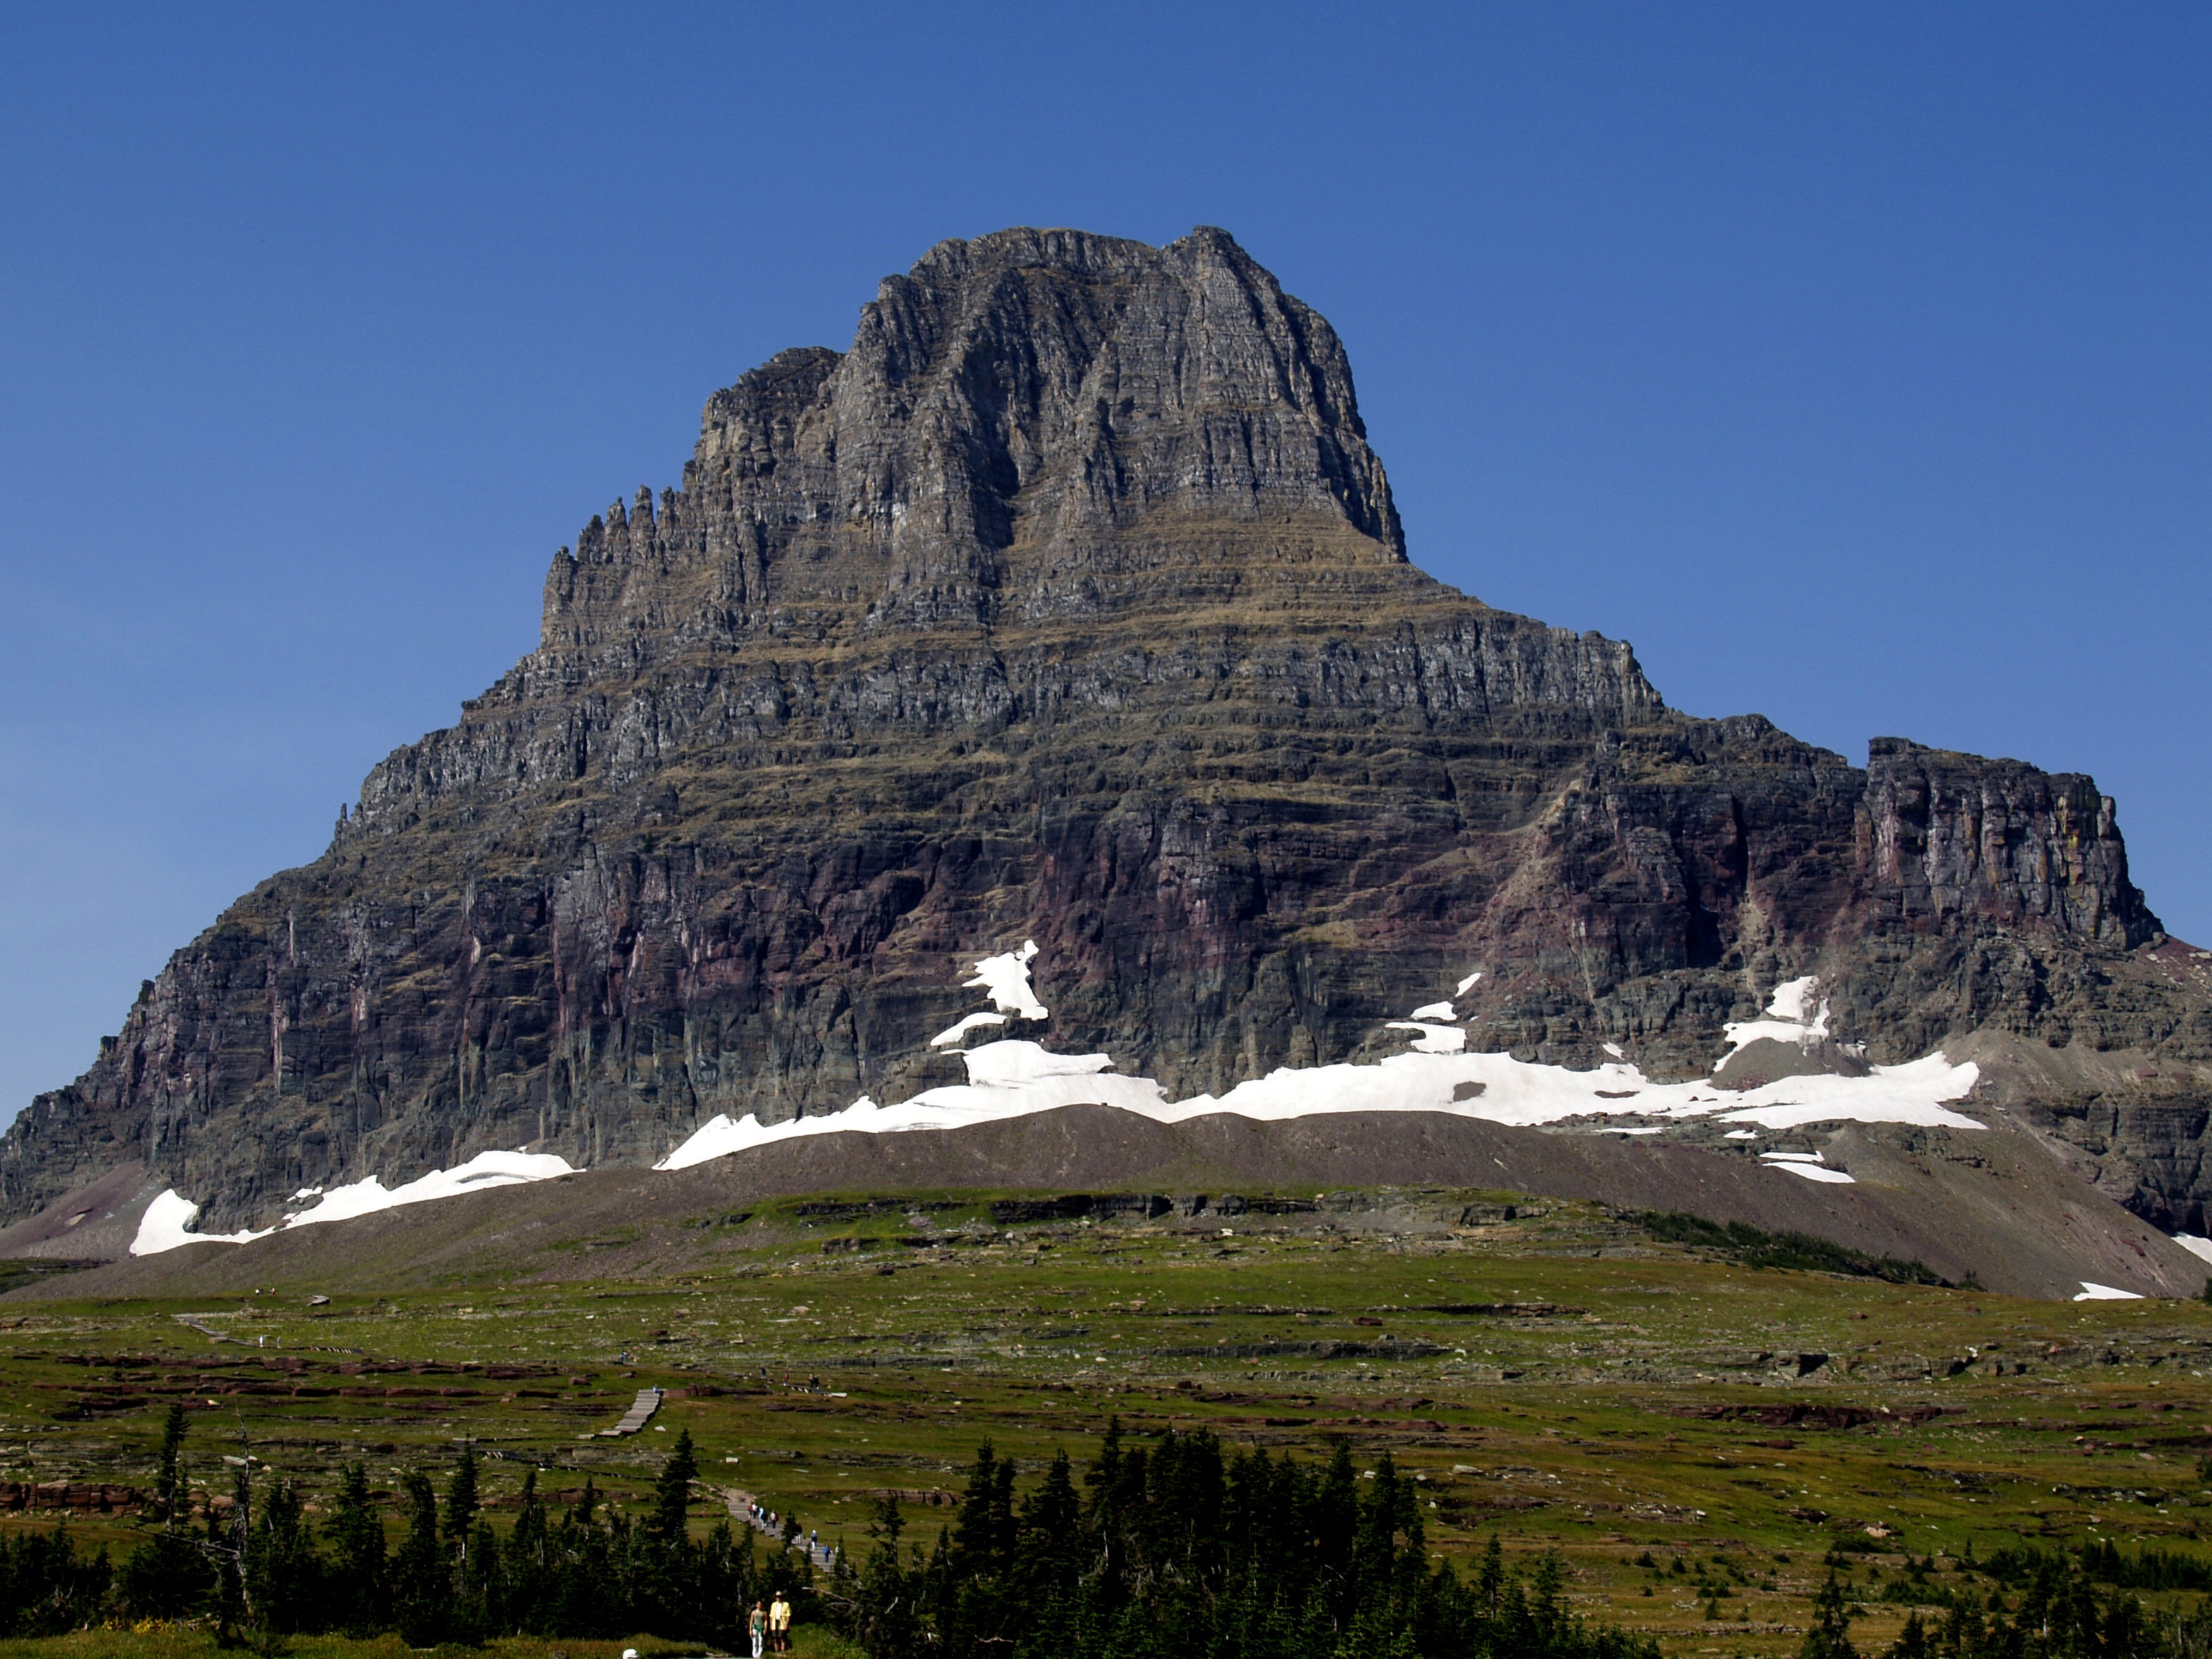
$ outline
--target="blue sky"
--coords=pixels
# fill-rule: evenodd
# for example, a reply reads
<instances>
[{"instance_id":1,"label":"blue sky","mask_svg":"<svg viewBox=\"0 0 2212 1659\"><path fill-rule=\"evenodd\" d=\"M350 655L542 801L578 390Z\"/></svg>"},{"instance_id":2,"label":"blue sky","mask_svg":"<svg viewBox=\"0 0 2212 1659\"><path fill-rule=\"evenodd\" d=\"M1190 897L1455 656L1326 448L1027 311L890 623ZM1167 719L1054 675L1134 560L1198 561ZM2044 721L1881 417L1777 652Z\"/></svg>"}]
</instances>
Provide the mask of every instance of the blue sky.
<instances>
[{"instance_id":1,"label":"blue sky","mask_svg":"<svg viewBox=\"0 0 2212 1659\"><path fill-rule=\"evenodd\" d=\"M1419 564L1490 603L1631 640L1665 696L1693 714L1757 711L1859 762L1878 733L2092 772L2118 801L2138 880L2175 933L2212 944L2204 672L2212 422L2212 13L2199 6L1053 6L15 8L0 55L0 547L9 602L0 608L0 1115L78 1073L165 957L266 873L314 858L371 763L438 725L532 644L546 560L608 501L676 481L707 394L783 346L844 343L875 283L938 240L1022 223L1073 225L1156 241L1219 223L1340 329Z\"/></svg>"}]
</instances>

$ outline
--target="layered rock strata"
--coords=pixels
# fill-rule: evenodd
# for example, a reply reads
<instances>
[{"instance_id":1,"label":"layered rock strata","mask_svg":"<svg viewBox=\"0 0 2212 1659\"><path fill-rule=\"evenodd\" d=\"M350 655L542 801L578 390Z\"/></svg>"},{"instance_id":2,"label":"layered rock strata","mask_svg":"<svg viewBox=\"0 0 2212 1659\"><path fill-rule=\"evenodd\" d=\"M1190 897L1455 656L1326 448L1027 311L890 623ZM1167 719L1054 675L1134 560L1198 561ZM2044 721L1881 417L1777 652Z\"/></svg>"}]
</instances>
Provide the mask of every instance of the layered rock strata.
<instances>
[{"instance_id":1,"label":"layered rock strata","mask_svg":"<svg viewBox=\"0 0 2212 1659\"><path fill-rule=\"evenodd\" d=\"M552 561L539 647L443 730L380 763L320 859L265 881L172 959L78 1083L37 1099L0 1141L0 1218L19 1217L130 1161L204 1202L202 1226L264 1222L294 1190L378 1173L394 1182L494 1146L558 1152L579 1165L652 1162L714 1113L814 1114L956 1079L958 1060L925 1045L963 1006L957 960L1034 937L1056 1043L1104 1050L1178 1092L1217 1091L1273 1067L1372 1056L1381 1024L1486 970L1461 1006L1474 1046L1582 1065L1611 1042L1656 1075L1701 1074L1779 981L1818 973L1838 1035L1879 1064L1979 1032L2035 1048L2157 1056L2178 1099L2201 1100L2212 1009L2130 881L2113 805L2088 779L1877 739L1863 769L1749 717L1698 720L1668 709L1625 644L1496 611L1414 568L1335 333L1218 230L1159 247L1063 231L1018 230L936 247L866 307L850 351L787 351L712 398L681 488L611 506ZM2198 1201L2196 1167L2171 1146L2136 1162L2143 1212Z\"/></svg>"}]
</instances>

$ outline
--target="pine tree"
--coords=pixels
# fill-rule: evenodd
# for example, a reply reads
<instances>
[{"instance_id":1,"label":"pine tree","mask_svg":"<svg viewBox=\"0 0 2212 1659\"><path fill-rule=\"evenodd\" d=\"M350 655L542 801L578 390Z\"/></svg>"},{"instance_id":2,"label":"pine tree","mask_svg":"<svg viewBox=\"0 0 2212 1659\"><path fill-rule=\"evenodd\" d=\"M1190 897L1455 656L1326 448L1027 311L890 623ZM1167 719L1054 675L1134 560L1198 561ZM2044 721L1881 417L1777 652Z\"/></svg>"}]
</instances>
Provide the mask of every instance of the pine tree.
<instances>
[{"instance_id":1,"label":"pine tree","mask_svg":"<svg viewBox=\"0 0 2212 1659\"><path fill-rule=\"evenodd\" d=\"M501 1603L501 1553L496 1538L489 1522L479 1521L471 1537L465 1541L455 1576L449 1630L452 1638L471 1644L480 1644L499 1625L502 1610Z\"/></svg>"},{"instance_id":2,"label":"pine tree","mask_svg":"<svg viewBox=\"0 0 2212 1659\"><path fill-rule=\"evenodd\" d=\"M186 1427L186 1415L181 1403L172 1403L165 1418L157 1468L156 1486L158 1514L165 1530L174 1532L178 1521L180 1451Z\"/></svg>"},{"instance_id":3,"label":"pine tree","mask_svg":"<svg viewBox=\"0 0 2212 1659\"><path fill-rule=\"evenodd\" d=\"M989 1441L979 1443L952 1531L952 1570L966 1577L991 1571L997 1565L996 1532L994 1506L998 1465Z\"/></svg>"},{"instance_id":4,"label":"pine tree","mask_svg":"<svg viewBox=\"0 0 2212 1659\"><path fill-rule=\"evenodd\" d=\"M380 1626L388 1612L385 1604L386 1542L382 1522L373 1509L365 1466L357 1461L345 1467L331 1518L325 1530L333 1553L328 1577L331 1620L342 1629L364 1634Z\"/></svg>"},{"instance_id":5,"label":"pine tree","mask_svg":"<svg viewBox=\"0 0 2212 1659\"><path fill-rule=\"evenodd\" d=\"M1503 1607L1505 1577L1500 1540L1494 1531L1489 1537L1476 1583L1475 1591L1480 1607L1486 1615L1494 1619Z\"/></svg>"},{"instance_id":6,"label":"pine tree","mask_svg":"<svg viewBox=\"0 0 2212 1659\"><path fill-rule=\"evenodd\" d=\"M461 1456L449 1483L442 1530L456 1562L465 1562L479 1505L479 1466L471 1442L464 1442Z\"/></svg>"},{"instance_id":7,"label":"pine tree","mask_svg":"<svg viewBox=\"0 0 2212 1659\"><path fill-rule=\"evenodd\" d=\"M656 1482L653 1508L648 1525L648 1534L663 1544L684 1542L688 1537L688 1510L691 1485L697 1479L699 1469L690 1434L685 1429L680 1434Z\"/></svg>"},{"instance_id":8,"label":"pine tree","mask_svg":"<svg viewBox=\"0 0 2212 1659\"><path fill-rule=\"evenodd\" d=\"M1074 1487L1071 1462L1064 1450L1056 1453L1036 1491L1023 1504L1018 1525L1017 1565L1024 1595L1035 1600L1071 1591L1081 1572L1080 1501Z\"/></svg>"},{"instance_id":9,"label":"pine tree","mask_svg":"<svg viewBox=\"0 0 2212 1659\"><path fill-rule=\"evenodd\" d=\"M1348 1445L1338 1438L1316 1505L1316 1588L1328 1612L1333 1628L1341 1632L1349 1627L1355 1612L1356 1583L1353 1576L1353 1559L1357 1528L1357 1482Z\"/></svg>"},{"instance_id":10,"label":"pine tree","mask_svg":"<svg viewBox=\"0 0 2212 1659\"><path fill-rule=\"evenodd\" d=\"M503 1554L505 1571L501 1624L505 1630L525 1632L535 1629L548 1601L551 1574L551 1545L546 1510L537 1492L537 1469L526 1470L518 1514Z\"/></svg>"},{"instance_id":11,"label":"pine tree","mask_svg":"<svg viewBox=\"0 0 2212 1659\"><path fill-rule=\"evenodd\" d=\"M1843 1589L1832 1567L1826 1583L1814 1597L1812 1621L1806 1632L1800 1647L1800 1659L1856 1659L1856 1651L1847 1637L1850 1617Z\"/></svg>"},{"instance_id":12,"label":"pine tree","mask_svg":"<svg viewBox=\"0 0 2212 1659\"><path fill-rule=\"evenodd\" d=\"M855 1641L874 1659L912 1659L924 1646L916 1576L902 1565L901 1540L905 1526L896 1497L880 1499L868 1525L870 1549L852 1591L849 1625Z\"/></svg>"},{"instance_id":13,"label":"pine tree","mask_svg":"<svg viewBox=\"0 0 2212 1659\"><path fill-rule=\"evenodd\" d=\"M150 1537L131 1553L116 1576L116 1589L124 1611L134 1618L173 1620L190 1617L200 1612L216 1581L207 1557L187 1533L163 1531Z\"/></svg>"},{"instance_id":14,"label":"pine tree","mask_svg":"<svg viewBox=\"0 0 2212 1659\"><path fill-rule=\"evenodd\" d=\"M116 1588L124 1608L136 1618L179 1620L198 1612L215 1582L206 1557L191 1538L179 1530L179 1521L188 1517L189 1495L182 1484L180 1457L187 1418L181 1404L173 1403L165 1416L155 1475L155 1515L163 1530L132 1551L117 1577Z\"/></svg>"},{"instance_id":15,"label":"pine tree","mask_svg":"<svg viewBox=\"0 0 2212 1659\"><path fill-rule=\"evenodd\" d=\"M289 1634L313 1627L322 1620L323 1565L316 1553L300 1498L289 1481L279 1480L268 1496L247 1540L241 1565L246 1595L256 1626L265 1632Z\"/></svg>"},{"instance_id":16,"label":"pine tree","mask_svg":"<svg viewBox=\"0 0 2212 1659\"><path fill-rule=\"evenodd\" d=\"M441 1544L436 1498L429 1480L419 1471L410 1471L404 1481L409 1506L409 1528L394 1563L392 1589L393 1611L402 1636L413 1646L432 1646L442 1638L449 1621L452 1583Z\"/></svg>"}]
</instances>

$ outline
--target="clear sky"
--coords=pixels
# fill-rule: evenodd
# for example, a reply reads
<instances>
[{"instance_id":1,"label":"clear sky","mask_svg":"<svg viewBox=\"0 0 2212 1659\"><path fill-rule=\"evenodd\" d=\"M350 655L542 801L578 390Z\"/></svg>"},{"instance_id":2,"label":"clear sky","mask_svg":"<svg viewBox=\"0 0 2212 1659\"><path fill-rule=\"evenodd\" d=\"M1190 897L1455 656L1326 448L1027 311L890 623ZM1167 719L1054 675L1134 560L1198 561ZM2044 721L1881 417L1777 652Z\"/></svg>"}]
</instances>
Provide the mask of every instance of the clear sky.
<instances>
[{"instance_id":1,"label":"clear sky","mask_svg":"<svg viewBox=\"0 0 2212 1659\"><path fill-rule=\"evenodd\" d=\"M439 725L532 645L546 561L609 501L676 482L706 395L783 346L848 343L859 307L933 241L1025 222L1161 240L1218 223L1340 329L1419 564L1490 603L1630 640L1669 702L1698 714L1756 711L1858 762L1878 733L2091 772L2118 801L2137 878L2174 933L2212 944L2204 667L2212 423L2212 10L2199 5L1158 5L11 7L0 43L0 1115L80 1072L165 957L266 873L314 858L371 763Z\"/></svg>"}]
</instances>

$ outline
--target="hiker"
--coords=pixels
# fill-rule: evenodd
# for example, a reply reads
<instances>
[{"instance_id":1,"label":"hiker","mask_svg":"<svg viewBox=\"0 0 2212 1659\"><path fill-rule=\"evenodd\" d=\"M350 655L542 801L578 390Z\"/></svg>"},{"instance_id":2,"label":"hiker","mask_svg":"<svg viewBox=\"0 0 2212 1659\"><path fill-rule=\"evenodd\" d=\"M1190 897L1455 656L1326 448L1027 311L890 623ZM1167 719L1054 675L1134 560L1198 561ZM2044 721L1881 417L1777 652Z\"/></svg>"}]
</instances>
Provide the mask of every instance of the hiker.
<instances>
[{"instance_id":1,"label":"hiker","mask_svg":"<svg viewBox=\"0 0 2212 1659\"><path fill-rule=\"evenodd\" d=\"M783 1594L780 1591L769 1610L769 1626L775 1651L781 1653L788 1651L793 1609Z\"/></svg>"},{"instance_id":2,"label":"hiker","mask_svg":"<svg viewBox=\"0 0 2212 1659\"><path fill-rule=\"evenodd\" d=\"M762 1603L757 1600L751 1609L748 1623L750 1642L751 1659L763 1659L767 1639L768 1617Z\"/></svg>"}]
</instances>

